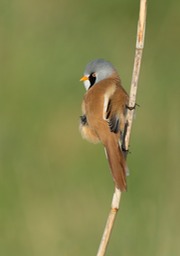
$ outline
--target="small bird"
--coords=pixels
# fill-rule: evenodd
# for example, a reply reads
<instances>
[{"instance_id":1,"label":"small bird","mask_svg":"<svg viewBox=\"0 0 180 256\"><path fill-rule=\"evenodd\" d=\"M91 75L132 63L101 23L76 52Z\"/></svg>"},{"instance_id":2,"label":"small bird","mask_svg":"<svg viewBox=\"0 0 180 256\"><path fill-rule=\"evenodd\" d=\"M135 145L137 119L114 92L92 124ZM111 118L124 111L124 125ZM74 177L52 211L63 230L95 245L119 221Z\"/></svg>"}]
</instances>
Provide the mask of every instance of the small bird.
<instances>
[{"instance_id":1,"label":"small bird","mask_svg":"<svg viewBox=\"0 0 180 256\"><path fill-rule=\"evenodd\" d=\"M88 64L85 69L84 75L79 81L83 81L86 89L82 104L82 115L80 118L80 130L82 137L93 143L101 142L103 144L115 185L121 192L126 190L127 186L126 181L126 176L128 171L122 148L122 143L125 126L125 118L129 99L128 95L122 86L120 78L116 70L110 62L102 59L96 59Z\"/></svg>"}]
</instances>

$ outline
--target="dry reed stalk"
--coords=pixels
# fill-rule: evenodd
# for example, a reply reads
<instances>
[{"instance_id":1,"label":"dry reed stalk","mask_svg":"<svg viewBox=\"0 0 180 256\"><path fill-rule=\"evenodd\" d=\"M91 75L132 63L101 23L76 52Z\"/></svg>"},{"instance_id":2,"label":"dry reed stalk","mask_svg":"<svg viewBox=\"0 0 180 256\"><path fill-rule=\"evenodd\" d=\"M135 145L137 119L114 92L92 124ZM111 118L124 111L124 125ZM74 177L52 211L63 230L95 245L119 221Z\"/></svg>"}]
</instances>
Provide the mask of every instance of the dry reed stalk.
<instances>
[{"instance_id":1,"label":"dry reed stalk","mask_svg":"<svg viewBox=\"0 0 180 256\"><path fill-rule=\"evenodd\" d=\"M124 141L124 145L123 145L126 151L127 152L128 152L130 137L132 127L134 111L136 103L136 96L137 92L140 69L142 56L144 45L145 32L146 22L147 0L140 0L140 4L139 17L137 31L136 47L133 72L129 97L129 103L126 120L126 131ZM106 252L107 247L111 234L115 219L119 208L121 196L121 191L115 187L115 191L113 195L111 207L107 220L103 235L100 244L98 251L97 256L104 256Z\"/></svg>"}]
</instances>

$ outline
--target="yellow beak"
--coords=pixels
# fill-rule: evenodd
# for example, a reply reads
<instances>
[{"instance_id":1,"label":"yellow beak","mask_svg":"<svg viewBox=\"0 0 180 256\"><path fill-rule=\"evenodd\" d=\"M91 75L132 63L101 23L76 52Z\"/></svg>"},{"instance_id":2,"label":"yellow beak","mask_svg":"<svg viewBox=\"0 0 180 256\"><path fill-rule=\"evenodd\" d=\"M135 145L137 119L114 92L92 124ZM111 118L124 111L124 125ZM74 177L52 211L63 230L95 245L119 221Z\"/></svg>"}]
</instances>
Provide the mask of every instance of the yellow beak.
<instances>
[{"instance_id":1,"label":"yellow beak","mask_svg":"<svg viewBox=\"0 0 180 256\"><path fill-rule=\"evenodd\" d=\"M80 80L80 81L84 81L88 80L88 77L87 76L83 76Z\"/></svg>"}]
</instances>

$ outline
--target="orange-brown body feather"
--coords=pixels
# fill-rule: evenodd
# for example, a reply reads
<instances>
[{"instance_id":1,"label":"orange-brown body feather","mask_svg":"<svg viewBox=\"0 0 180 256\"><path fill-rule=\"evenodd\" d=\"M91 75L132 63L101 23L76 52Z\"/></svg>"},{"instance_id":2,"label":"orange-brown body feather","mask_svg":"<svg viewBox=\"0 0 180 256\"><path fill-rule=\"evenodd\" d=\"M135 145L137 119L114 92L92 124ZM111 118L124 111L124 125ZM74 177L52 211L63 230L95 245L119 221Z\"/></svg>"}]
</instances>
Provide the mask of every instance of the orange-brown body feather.
<instances>
[{"instance_id":1,"label":"orange-brown body feather","mask_svg":"<svg viewBox=\"0 0 180 256\"><path fill-rule=\"evenodd\" d=\"M80 128L82 136L89 141L95 143L101 142L104 146L106 151L109 164L111 171L116 187L122 191L126 191L126 163L122 152L119 143L122 132L123 133L125 122L126 105L128 104L128 95L120 84L120 80L116 73L114 73L109 77L99 82L90 88L86 93L84 97L82 105L82 109L83 115L85 115L87 119L87 125L80 125ZM109 125L109 120L115 115L119 120L119 128L117 132L112 132ZM111 107L107 115L107 111L109 106L109 102L111 103Z\"/></svg>"}]
</instances>

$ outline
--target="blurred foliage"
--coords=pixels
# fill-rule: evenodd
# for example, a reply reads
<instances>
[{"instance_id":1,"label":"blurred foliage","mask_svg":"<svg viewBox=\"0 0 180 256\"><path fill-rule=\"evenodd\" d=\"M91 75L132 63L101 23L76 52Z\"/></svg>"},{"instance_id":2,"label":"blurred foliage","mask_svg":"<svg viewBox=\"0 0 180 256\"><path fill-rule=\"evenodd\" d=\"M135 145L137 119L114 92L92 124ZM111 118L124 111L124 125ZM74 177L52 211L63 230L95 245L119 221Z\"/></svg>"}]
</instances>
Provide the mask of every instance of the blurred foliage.
<instances>
[{"instance_id":1,"label":"blurred foliage","mask_svg":"<svg viewBox=\"0 0 180 256\"><path fill-rule=\"evenodd\" d=\"M129 91L134 56L135 40L139 6L139 1L122 0L102 1L78 1L36 0L29 1L19 0L0 0L0 59L1 69L0 79L1 83L0 106L0 245L0 256L18 256L95 255L99 244L110 205L113 188L113 184L101 144L94 146L81 139L78 129L79 118L84 88L79 82L85 66L90 60L101 57L111 61L120 72L124 87ZM180 9L180 2L175 0L162 2L153 0L148 2L148 15L145 47L139 84L138 101L141 107L137 109L131 140L131 153L128 158L128 163L131 174L128 180L128 192L123 194L120 210L109 246L107 255L136 255L173 256L180 255L179 236L180 238L179 223L180 210L179 197L180 190L179 153L180 135L178 135L180 123L179 113L180 107L179 94L180 35L179 31L180 23L179 13Z\"/></svg>"}]
</instances>

